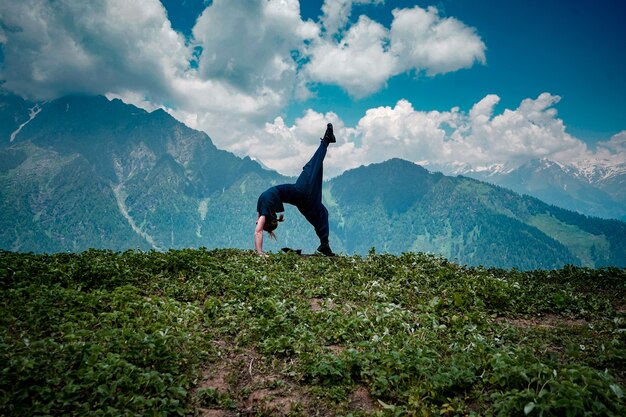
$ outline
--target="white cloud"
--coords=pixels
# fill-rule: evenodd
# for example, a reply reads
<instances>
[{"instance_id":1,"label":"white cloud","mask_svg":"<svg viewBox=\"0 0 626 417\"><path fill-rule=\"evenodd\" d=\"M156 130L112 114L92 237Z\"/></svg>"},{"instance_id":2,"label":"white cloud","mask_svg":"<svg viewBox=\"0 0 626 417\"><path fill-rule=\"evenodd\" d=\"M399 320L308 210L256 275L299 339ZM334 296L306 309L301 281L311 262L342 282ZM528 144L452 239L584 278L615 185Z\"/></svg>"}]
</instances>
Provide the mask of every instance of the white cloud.
<instances>
[{"instance_id":1,"label":"white cloud","mask_svg":"<svg viewBox=\"0 0 626 417\"><path fill-rule=\"evenodd\" d=\"M398 72L414 70L416 71L425 70L429 76L471 67L476 62L485 63L485 53L486 47L474 29L451 17L441 19L436 8L432 7L425 9L415 7L410 9L396 9L392 12L394 17L390 32L391 44L390 52L398 57L399 65Z\"/></svg>"},{"instance_id":2,"label":"white cloud","mask_svg":"<svg viewBox=\"0 0 626 417\"><path fill-rule=\"evenodd\" d=\"M446 134L443 125L455 117L457 113L451 112L425 112L415 111L410 102L400 99L394 108L388 107L381 107L368 110L363 118L358 122L357 131L361 137L363 146L367 152L367 162L380 162L393 157L399 157L413 161L419 161L439 159L442 152Z\"/></svg>"},{"instance_id":3,"label":"white cloud","mask_svg":"<svg viewBox=\"0 0 626 417\"><path fill-rule=\"evenodd\" d=\"M295 98L304 99L310 97L309 83L327 83L339 85L355 96L367 95L381 89L391 76L423 64L397 54L404 48L421 41L422 32L412 32L405 22L418 15L428 17L430 28L449 26L448 30L440 30L437 39L451 52L456 46L467 47L457 39L478 39L473 30L454 20L438 18L434 9L395 10L391 30L363 15L352 25L349 20L353 4L380 4L383 0L325 0L321 22L302 21L299 0L213 0L197 20L191 41L173 30L162 5L158 0L106 0L90 2L25 0L18 2L0 2L0 40L5 55L0 74L5 88L34 99L48 99L71 93L105 94L151 110L161 106L192 127L207 131L219 147L240 153L254 153L251 140ZM469 65L468 56L481 60L479 55L457 51L465 60L462 65ZM448 68L433 58L427 64L436 63L446 70L459 65L455 60Z\"/></svg>"},{"instance_id":4,"label":"white cloud","mask_svg":"<svg viewBox=\"0 0 626 417\"><path fill-rule=\"evenodd\" d=\"M626 130L620 132L612 137L609 141L601 142L598 144L598 148L601 148L612 154L626 154Z\"/></svg>"},{"instance_id":5,"label":"white cloud","mask_svg":"<svg viewBox=\"0 0 626 417\"><path fill-rule=\"evenodd\" d=\"M182 36L173 31L161 4L154 0L139 0L131 2L123 0L112 0L93 2L74 2L25 0L18 2L0 2L0 14L5 31L3 44L4 54L4 67L0 76L6 81L5 88L33 98L53 98L70 93L97 93L117 92L132 87L136 91L149 92L153 101L166 101L170 94L170 80L184 72L188 65L189 51L185 46Z\"/></svg>"},{"instance_id":6,"label":"white cloud","mask_svg":"<svg viewBox=\"0 0 626 417\"><path fill-rule=\"evenodd\" d=\"M305 73L312 82L336 84L353 96L359 98L380 90L389 78L401 73L413 71L418 74L423 71L431 76L470 67L476 62L485 63L485 45L474 29L453 18L441 18L434 7L423 9L417 6L410 9L393 9L393 21L390 29L362 15L355 24L348 27L342 37L330 36L348 22L349 12L353 2L338 0L325 2L323 22L328 32L312 44L310 51L310 61L305 67Z\"/></svg>"},{"instance_id":7,"label":"white cloud","mask_svg":"<svg viewBox=\"0 0 626 417\"><path fill-rule=\"evenodd\" d=\"M291 55L293 51L303 52L304 41L316 37L318 33L318 26L311 22L303 22L300 18L299 2L295 0L250 1L246 0L213 1L200 16L193 30L194 39L203 49L199 61L198 74L201 79L221 80L230 84L247 93L258 96L264 94L265 90L276 93L284 100L290 98L296 75L297 65Z\"/></svg>"},{"instance_id":8,"label":"white cloud","mask_svg":"<svg viewBox=\"0 0 626 417\"><path fill-rule=\"evenodd\" d=\"M298 61L306 52L307 41L318 36L319 28L314 22L301 20L298 0L274 0L260 1L238 0L215 0L199 17L193 30L193 47L202 47L197 70L187 72L186 76L175 80L176 105L168 111L192 127L206 131L218 146L241 155L245 155L243 143L253 145L256 132L262 129L265 123L281 111L294 96L304 97L308 94L298 74Z\"/></svg>"},{"instance_id":9,"label":"white cloud","mask_svg":"<svg viewBox=\"0 0 626 417\"><path fill-rule=\"evenodd\" d=\"M474 106L467 115L460 113L456 122L457 126L442 145L448 152L432 162L442 164L463 163L472 165L511 164L523 163L529 159L545 157L559 161L567 162L577 155L587 152L586 144L566 133L564 124L553 107L561 98L544 92L536 99L525 99L516 110L507 109L501 114L493 116L494 106L500 101L496 95L489 95Z\"/></svg>"},{"instance_id":10,"label":"white cloud","mask_svg":"<svg viewBox=\"0 0 626 417\"><path fill-rule=\"evenodd\" d=\"M588 152L585 144L567 133L562 120L557 117L557 111L552 107L560 101L560 97L544 93L536 99L525 99L516 110L506 110L501 114L489 119L479 117L472 119L472 128L468 135L462 138L462 142L472 150L476 150L472 154L476 161L469 161L474 164L507 163L520 163L533 158L548 158L563 162L569 162L577 155Z\"/></svg>"},{"instance_id":11,"label":"white cloud","mask_svg":"<svg viewBox=\"0 0 626 417\"><path fill-rule=\"evenodd\" d=\"M322 10L323 14L321 19L321 23L325 31L326 36L331 37L344 28L347 24L354 4L359 4L363 5L368 4L380 4L384 2L384 0L325 0L322 6Z\"/></svg>"},{"instance_id":12,"label":"white cloud","mask_svg":"<svg viewBox=\"0 0 626 417\"><path fill-rule=\"evenodd\" d=\"M239 153L249 155L263 162L263 164L286 175L296 176L301 172L302 168L318 147L328 122L333 123L337 143L331 145L332 149L327 155L324 168L326 178L338 175L346 169L355 167L361 164L363 150L355 147L355 130L346 127L336 114L332 113L322 114L308 109L301 118L296 119L292 126L287 126L282 118L278 117L271 123L266 123L263 129L258 130L252 134L240 139L233 150Z\"/></svg>"},{"instance_id":13,"label":"white cloud","mask_svg":"<svg viewBox=\"0 0 626 417\"><path fill-rule=\"evenodd\" d=\"M197 20L190 45L171 26L159 0L80 2L26 0L0 3L0 38L5 56L0 78L6 80L5 88L35 98L49 98L75 92L106 94L150 109L165 107L182 122L209 133L219 147L258 159L282 173L297 175L317 146L327 122L333 122L338 141L329 151L325 168L328 177L357 166L397 157L434 166L457 164L487 165L498 163L520 163L531 158L544 157L563 162L590 157L624 161L626 136L624 132L598 145L594 155L583 142L568 134L554 107L561 98L545 93L534 99L525 99L518 108L494 114L500 98L489 94L465 113L456 108L441 112L416 111L408 100L399 100L394 107L379 107L368 110L353 128L345 125L338 115L308 110L289 127L279 115L293 97L308 97L307 82L337 84L356 97L370 94L382 88L390 77L406 71L433 75L465 68L485 60L485 46L474 29L453 18L441 18L435 8L395 9L390 29L363 15L352 25L349 18L354 4L377 4L380 0L325 0L320 24L301 20L298 0L214 0ZM192 65L194 48L202 48L196 67Z\"/></svg>"},{"instance_id":14,"label":"white cloud","mask_svg":"<svg viewBox=\"0 0 626 417\"><path fill-rule=\"evenodd\" d=\"M295 0L250 1L246 0L215 0L199 17L193 30L193 47L202 47L197 69L173 81L176 100L168 111L191 127L206 131L218 146L241 155L245 155L243 143L252 145L257 131L262 130L265 123L275 117L295 95L307 95L299 82L297 56L304 54L307 39L318 36L319 28L310 21L302 21L300 17L299 2Z\"/></svg>"},{"instance_id":15,"label":"white cloud","mask_svg":"<svg viewBox=\"0 0 626 417\"><path fill-rule=\"evenodd\" d=\"M348 30L341 42L337 43L333 40L321 40L312 50L312 55L310 61L306 66L306 72L309 77L317 82L339 85L352 94L360 97L378 91L385 83L397 66L395 57L387 52L385 48L386 38L388 31L380 24L362 15L356 24Z\"/></svg>"},{"instance_id":16,"label":"white cloud","mask_svg":"<svg viewBox=\"0 0 626 417\"><path fill-rule=\"evenodd\" d=\"M626 166L626 129L614 135L607 141L602 141L597 143L596 150L592 157L586 157L599 166L615 166L619 165ZM580 159L585 159L586 155L582 155Z\"/></svg>"},{"instance_id":17,"label":"white cloud","mask_svg":"<svg viewBox=\"0 0 626 417\"><path fill-rule=\"evenodd\" d=\"M330 149L327 164L329 177L356 166L384 161L394 157L398 157L438 169L469 165L477 167L499 164L518 165L535 158L547 158L568 164L581 157L588 158L592 155L584 143L568 134L554 107L561 98L545 92L535 99L524 99L516 109L506 109L500 114L494 115L494 107L501 101L497 95L489 95L474 105L468 113L455 108L448 111L416 111L408 100L399 100L394 107L379 107L368 110L354 128L348 128L334 113L323 115L310 110L292 126L286 126L280 117L266 127L261 135L240 143L242 153L251 154L279 172L295 175L313 150L327 120L337 125L336 134L339 142ZM626 136L624 132L600 144L597 155L610 155L623 161Z\"/></svg>"},{"instance_id":18,"label":"white cloud","mask_svg":"<svg viewBox=\"0 0 626 417\"><path fill-rule=\"evenodd\" d=\"M477 124L483 124L491 119L493 114L494 108L500 101L500 97L494 94L489 94L480 101L473 106L469 113L469 118Z\"/></svg>"},{"instance_id":19,"label":"white cloud","mask_svg":"<svg viewBox=\"0 0 626 417\"><path fill-rule=\"evenodd\" d=\"M186 44L183 36L172 29L164 8L158 0L106 0L95 2L79 2L26 0L21 2L0 2L0 18L3 29L1 39L5 57L0 79L6 80L4 88L35 99L49 99L72 93L105 94L148 109L163 107L192 126L209 132L219 146L228 147L243 131L257 128L284 108L293 95L296 84L297 63L290 55L296 51L304 52L305 40L317 36L319 29L315 23L302 21L299 16L299 2L295 0L260 0L254 1L214 0L199 18L193 32L192 44ZM192 67L193 52L196 47L203 49L196 69Z\"/></svg>"}]
</instances>

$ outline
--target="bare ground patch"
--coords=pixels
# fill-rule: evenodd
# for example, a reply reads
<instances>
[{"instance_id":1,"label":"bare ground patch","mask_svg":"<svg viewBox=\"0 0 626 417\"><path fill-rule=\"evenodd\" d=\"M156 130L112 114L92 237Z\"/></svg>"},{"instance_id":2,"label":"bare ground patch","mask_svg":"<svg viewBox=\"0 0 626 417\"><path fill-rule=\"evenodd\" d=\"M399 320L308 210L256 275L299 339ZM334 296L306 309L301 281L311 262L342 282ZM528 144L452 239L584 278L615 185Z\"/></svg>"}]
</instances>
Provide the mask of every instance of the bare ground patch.
<instances>
[{"instance_id":1,"label":"bare ground patch","mask_svg":"<svg viewBox=\"0 0 626 417\"><path fill-rule=\"evenodd\" d=\"M223 410L219 409L207 409L201 408L197 410L200 417L234 417L238 415L236 413Z\"/></svg>"},{"instance_id":2,"label":"bare ground patch","mask_svg":"<svg viewBox=\"0 0 626 417\"><path fill-rule=\"evenodd\" d=\"M380 409L379 408L372 398L367 388L363 386L359 386L349 397L349 402L348 406L349 410L353 411L372 412Z\"/></svg>"},{"instance_id":3,"label":"bare ground patch","mask_svg":"<svg viewBox=\"0 0 626 417\"><path fill-rule=\"evenodd\" d=\"M212 363L207 364L200 381L197 386L195 393L199 406L197 410L200 416L209 417L228 417L237 415L250 416L260 415L271 416L286 416L292 413L298 413L302 415L318 415L322 416L331 414L321 413L316 404L309 395L307 390L289 379L268 363L252 348L238 349L233 342L221 341L215 341L214 345L219 353L219 359ZM210 404L202 404L202 390L215 390L217 399L211 398Z\"/></svg>"},{"instance_id":4,"label":"bare ground patch","mask_svg":"<svg viewBox=\"0 0 626 417\"><path fill-rule=\"evenodd\" d=\"M325 347L325 348L330 351L331 354L337 355L344 351L346 348L342 346L338 345L329 345Z\"/></svg>"},{"instance_id":5,"label":"bare ground patch","mask_svg":"<svg viewBox=\"0 0 626 417\"><path fill-rule=\"evenodd\" d=\"M574 319L553 314L546 314L541 316L529 318L515 318L501 317L495 320L500 324L505 323L517 328L533 328L552 329L560 327L578 327L588 325L587 321L580 319Z\"/></svg>"},{"instance_id":6,"label":"bare ground patch","mask_svg":"<svg viewBox=\"0 0 626 417\"><path fill-rule=\"evenodd\" d=\"M319 298L310 298L309 300L309 304L312 311L316 312L321 311L324 309L331 309L335 308L335 303L331 300L326 300Z\"/></svg>"},{"instance_id":7,"label":"bare ground patch","mask_svg":"<svg viewBox=\"0 0 626 417\"><path fill-rule=\"evenodd\" d=\"M322 304L321 306L322 300L318 298L311 298L310 300L309 298L309 303L311 310L316 312L322 310Z\"/></svg>"}]
</instances>

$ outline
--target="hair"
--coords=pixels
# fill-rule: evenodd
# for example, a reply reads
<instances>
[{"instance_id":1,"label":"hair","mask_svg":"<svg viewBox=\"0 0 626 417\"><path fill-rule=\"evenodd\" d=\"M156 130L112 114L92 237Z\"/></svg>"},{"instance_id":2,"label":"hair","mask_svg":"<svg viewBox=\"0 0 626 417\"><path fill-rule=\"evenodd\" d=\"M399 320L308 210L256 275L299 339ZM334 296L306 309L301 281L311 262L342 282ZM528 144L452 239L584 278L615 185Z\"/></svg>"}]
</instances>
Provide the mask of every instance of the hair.
<instances>
[{"instance_id":1,"label":"hair","mask_svg":"<svg viewBox=\"0 0 626 417\"><path fill-rule=\"evenodd\" d=\"M276 236L274 232L273 232L278 226L278 222L283 222L285 217L281 214L277 219L266 221L265 226L264 224L264 229L268 234L269 237L275 240L276 240Z\"/></svg>"}]
</instances>

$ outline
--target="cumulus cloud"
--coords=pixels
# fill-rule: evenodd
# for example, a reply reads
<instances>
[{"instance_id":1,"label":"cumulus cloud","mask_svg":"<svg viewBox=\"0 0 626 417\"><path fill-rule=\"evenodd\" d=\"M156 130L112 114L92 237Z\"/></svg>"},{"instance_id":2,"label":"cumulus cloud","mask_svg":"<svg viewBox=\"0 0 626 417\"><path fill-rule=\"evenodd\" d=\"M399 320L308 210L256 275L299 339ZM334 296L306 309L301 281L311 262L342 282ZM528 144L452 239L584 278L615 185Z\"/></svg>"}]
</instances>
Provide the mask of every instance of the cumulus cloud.
<instances>
[{"instance_id":1,"label":"cumulus cloud","mask_svg":"<svg viewBox=\"0 0 626 417\"><path fill-rule=\"evenodd\" d=\"M303 54L304 41L317 37L319 29L312 21L304 22L300 19L299 1L295 0L276 0L266 1L230 0L228 1L216 1L203 12L193 29L194 39L202 48L198 69L199 76L204 79L223 80L246 92L258 95L264 94L264 90L274 91L287 98L294 83L297 65L292 56L293 50Z\"/></svg>"},{"instance_id":2,"label":"cumulus cloud","mask_svg":"<svg viewBox=\"0 0 626 417\"><path fill-rule=\"evenodd\" d=\"M452 122L457 116L456 112L427 112L415 111L408 100L401 100L393 107L381 107L368 110L365 115L358 123L357 132L362 139L363 147L367 150L368 162L380 162L393 157L398 157L417 162L424 162L440 159L446 137L444 126Z\"/></svg>"},{"instance_id":3,"label":"cumulus cloud","mask_svg":"<svg viewBox=\"0 0 626 417\"><path fill-rule=\"evenodd\" d=\"M276 0L260 1L238 0L215 0L202 13L193 29L193 40L190 46L201 50L196 69L187 72L186 76L175 80L176 106L169 109L172 114L192 127L208 132L217 145L241 155L239 141L246 141L269 120L279 113L299 91L298 61L305 52L306 42L319 34L319 27L311 21L303 21L300 17L299 1L295 0Z\"/></svg>"},{"instance_id":4,"label":"cumulus cloud","mask_svg":"<svg viewBox=\"0 0 626 417\"><path fill-rule=\"evenodd\" d=\"M3 48L4 60L0 77L5 83L5 88L31 98L46 99L70 93L105 93L122 97L137 98L138 93L151 102L180 108L192 100L184 98L191 88L200 89L205 97L216 98L218 108L222 99L239 103L242 95L248 95L248 101L259 101L255 106L246 106L245 112L274 112L291 98L294 88L300 88L300 96L306 97L305 81L297 76L298 62L306 56L306 42L317 37L320 31L318 24L300 19L299 0L214 0L203 12L193 29L192 44L186 44L183 36L172 29L164 8L158 0L104 0L96 2L80 2L26 0L18 2L0 2L0 42Z\"/></svg>"},{"instance_id":5,"label":"cumulus cloud","mask_svg":"<svg viewBox=\"0 0 626 417\"><path fill-rule=\"evenodd\" d=\"M436 8L432 7L425 9L416 7L409 9L396 9L392 12L394 17L390 33L391 46L389 52L398 57L398 72L414 70L419 71L424 71L429 75L434 75L471 67L475 62L486 63L485 53L486 47L474 28L469 27L453 17L441 18Z\"/></svg>"},{"instance_id":6,"label":"cumulus cloud","mask_svg":"<svg viewBox=\"0 0 626 417\"><path fill-rule=\"evenodd\" d=\"M587 159L591 159L597 166L614 166L619 165L626 166L626 130L616 134L608 140L597 143L596 149L592 157L587 157ZM581 155L579 159L585 160L586 155Z\"/></svg>"},{"instance_id":7,"label":"cumulus cloud","mask_svg":"<svg viewBox=\"0 0 626 417\"><path fill-rule=\"evenodd\" d=\"M105 94L148 109L163 107L192 126L210 132L223 125L252 128L261 125L280 111L289 101L295 88L298 54L304 54L305 40L318 35L318 25L300 20L298 0L237 1L214 0L199 18L193 30L193 39L189 42L172 28L162 5L158 0L106 0L95 2L74 2L26 0L21 2L0 2L0 28L4 59L0 74L5 88L33 99L49 99L72 93ZM227 146L236 133L232 128L217 131L215 138L219 145ZM246 123L236 123L244 118Z\"/></svg>"},{"instance_id":8,"label":"cumulus cloud","mask_svg":"<svg viewBox=\"0 0 626 417\"><path fill-rule=\"evenodd\" d=\"M310 96L309 87L311 83L337 84L355 96L363 96L381 89L390 77L414 67L417 62L391 52L390 30L366 16L360 16L353 25L347 23L353 4L377 4L380 0L327 0L322 8L323 14L320 24L301 20L298 0L274 0L263 2L215 0L202 14L193 30L194 45L202 48L195 73L188 72L186 78L177 81L180 86L174 90L180 95L179 103L188 102L169 111L193 127L208 131L217 144L240 155L254 155L269 166L293 174L298 164L286 162L285 150L292 149L292 154L297 156L300 145L283 143L282 149L268 150L274 148L262 140L270 129L285 131L276 115L292 98L305 99ZM452 29L440 31L436 38L441 42L456 35L480 41L474 31L453 20ZM445 26L451 20L439 18L435 9L429 9L422 12L431 17L429 29ZM410 31L397 29L396 41L404 37L403 45L408 44ZM300 125L311 119L309 115L299 119L296 125ZM284 138L293 138L300 131L296 129ZM393 16L407 17L396 9ZM446 50L453 55L453 47L448 46ZM353 153L362 153L352 145ZM412 40L418 42L418 32ZM459 42L459 47L467 47Z\"/></svg>"},{"instance_id":9,"label":"cumulus cloud","mask_svg":"<svg viewBox=\"0 0 626 417\"><path fill-rule=\"evenodd\" d=\"M131 2L123 0L112 0L93 2L46 2L35 0L25 0L17 2L1 2L0 14L4 31L3 41L4 63L0 76L5 82L5 88L32 98L47 99L70 93L86 93L99 94L124 90L132 86L135 91L151 92L154 101L165 101L171 93L170 80L184 73L190 57L182 36L173 31L161 3L153 0L139 0Z\"/></svg>"},{"instance_id":10,"label":"cumulus cloud","mask_svg":"<svg viewBox=\"0 0 626 417\"><path fill-rule=\"evenodd\" d=\"M611 154L626 154L626 131L622 131L617 134L613 136L610 140L598 143L598 149L601 149Z\"/></svg>"},{"instance_id":11,"label":"cumulus cloud","mask_svg":"<svg viewBox=\"0 0 626 417\"><path fill-rule=\"evenodd\" d=\"M394 157L398 157L450 173L458 166L478 168L497 164L518 165L535 158L547 158L566 163L570 163L581 157L590 158L592 154L583 142L568 134L554 107L561 99L557 96L545 92L536 98L523 100L516 109L505 109L501 114L495 114L495 107L501 99L495 95L488 95L477 103L466 113L455 107L449 111L416 111L408 100L399 100L394 107L383 106L368 110L353 128L348 127L333 113L324 115L309 111L292 126L287 126L279 117L254 139L255 143L240 144L271 168L292 175L297 174L303 162L314 150L316 143L315 138L325 120L332 120L338 127L336 135L339 141L329 154L331 159L327 173L332 176L359 165L381 162ZM624 148L626 144L626 133L622 132L606 142L600 143L597 155L611 155L624 159Z\"/></svg>"},{"instance_id":12,"label":"cumulus cloud","mask_svg":"<svg viewBox=\"0 0 626 417\"><path fill-rule=\"evenodd\" d=\"M360 165L399 157L432 167L521 163L531 158L544 157L563 162L594 156L601 159L625 161L626 133L621 132L591 152L583 142L569 135L555 108L561 98L547 93L521 102L518 108L495 112L501 98L489 94L465 112L455 108L448 111L416 111L408 100L368 110L355 126L347 126L335 112L323 114L310 109L288 126L279 114L294 97L307 97L310 83L336 84L358 98L382 89L389 78L403 72L425 73L432 76L485 62L485 45L474 29L453 18L440 17L436 8L395 9L389 28L364 15L349 23L353 4L377 4L381 0L325 0L320 23L301 20L298 0L214 0L199 17L189 40L173 30L159 0L80 2L26 0L0 3L0 40L5 58L0 73L5 88L32 98L47 99L70 93L91 93L117 97L150 110L163 106L178 119L211 135L217 145L241 155L249 155L284 174L297 175L317 146L327 122L333 122L338 140L328 155L325 167L327 178Z\"/></svg>"},{"instance_id":13,"label":"cumulus cloud","mask_svg":"<svg viewBox=\"0 0 626 417\"><path fill-rule=\"evenodd\" d=\"M319 22L302 21L299 0L213 0L198 18L189 39L172 29L165 10L159 0L105 0L94 2L24 0L0 3L0 36L4 57L0 71L4 88L33 99L50 99L73 93L103 94L110 98L115 97L150 110L161 107L192 127L206 131L220 147L242 154L254 154L254 138L271 126L279 128L276 117L294 98L305 99L311 96L310 86L319 83L336 84L355 96L364 96L383 88L389 78L403 71L426 71L433 74L469 66L476 61L484 61L484 46L474 30L453 19L439 17L435 9L398 9L393 12L394 22L389 29L369 17L361 16L352 24L349 19L354 5L378 5L384 0L325 0ZM411 28L421 18L419 30ZM306 115L299 123L310 119Z\"/></svg>"},{"instance_id":14,"label":"cumulus cloud","mask_svg":"<svg viewBox=\"0 0 626 417\"><path fill-rule=\"evenodd\" d=\"M393 9L393 21L390 29L361 15L356 24L349 27L340 39L335 36L323 36L316 41L310 50L310 62L305 67L305 72L312 82L331 83L339 86L355 97L362 97L381 89L389 78L405 72L425 73L431 76L471 67L475 62L484 63L486 46L474 29L453 18L440 18L437 8L431 7L424 9L417 6L409 9ZM347 24L346 9L352 5L351 1L337 1L325 2L326 10L333 10L335 18L324 21L329 34L337 33L337 26Z\"/></svg>"},{"instance_id":15,"label":"cumulus cloud","mask_svg":"<svg viewBox=\"0 0 626 417\"><path fill-rule=\"evenodd\" d=\"M396 57L388 52L385 45L388 32L382 25L362 15L356 24L351 27L340 42L336 43L332 40L320 41L313 49L310 61L306 66L306 73L317 82L339 85L355 96L363 96L378 91L395 71L396 65Z\"/></svg>"},{"instance_id":16,"label":"cumulus cloud","mask_svg":"<svg viewBox=\"0 0 626 417\"><path fill-rule=\"evenodd\" d=\"M473 106L468 115L463 118L461 127L451 135L452 142L461 153L455 156L458 162L462 161L460 157L464 155L467 163L475 164L518 163L534 158L549 158L561 161L567 160L587 150L585 144L568 134L562 121L553 107L561 98L544 92L537 99L525 99L515 111L507 109L501 114L493 116L494 107L499 101L499 97L490 94Z\"/></svg>"},{"instance_id":17,"label":"cumulus cloud","mask_svg":"<svg viewBox=\"0 0 626 417\"><path fill-rule=\"evenodd\" d=\"M318 147L328 122L333 123L337 143L332 145L332 151L328 153L325 162L325 178L338 175L347 169L359 166L363 158L364 149L357 148L355 144L356 135L355 129L346 127L341 119L334 113L330 112L325 114L319 113L309 109L301 117L296 119L292 126L287 126L282 117L278 117L271 123L266 123L263 129L258 130L237 142L235 151L244 154L249 154L255 159L260 160L266 166L287 175L295 176L299 174L305 164Z\"/></svg>"},{"instance_id":18,"label":"cumulus cloud","mask_svg":"<svg viewBox=\"0 0 626 417\"><path fill-rule=\"evenodd\" d=\"M371 4L379 4L384 3L384 0L325 0L322 6L322 10L323 14L321 19L321 23L326 35L330 37L334 35L346 26L352 11L353 5L358 4L362 5Z\"/></svg>"}]
</instances>

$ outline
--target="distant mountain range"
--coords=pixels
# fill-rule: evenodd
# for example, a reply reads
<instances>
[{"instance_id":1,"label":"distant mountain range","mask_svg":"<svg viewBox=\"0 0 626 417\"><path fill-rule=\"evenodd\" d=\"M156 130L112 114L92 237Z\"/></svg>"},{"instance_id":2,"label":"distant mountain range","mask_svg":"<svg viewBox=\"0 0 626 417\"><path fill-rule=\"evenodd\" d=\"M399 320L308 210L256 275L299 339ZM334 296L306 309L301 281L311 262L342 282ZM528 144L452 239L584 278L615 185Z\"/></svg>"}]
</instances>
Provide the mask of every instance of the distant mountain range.
<instances>
[{"instance_id":1,"label":"distant mountain range","mask_svg":"<svg viewBox=\"0 0 626 417\"><path fill-rule=\"evenodd\" d=\"M208 136L185 126L160 109L151 113L105 97L70 96L43 103L30 103L8 93L0 96L0 249L42 252L81 251L90 248L161 250L188 247L228 247L251 248L258 195L269 186L295 180L270 171L248 158L240 158L216 148ZM411 162L395 159L383 163L353 169L326 183L323 196L331 217L331 244L336 252L365 254L373 246L380 252L428 251L468 264L526 269L560 267L566 264L593 266L626 266L626 222L592 218L556 207L506 189L463 176L453 177L431 172ZM284 245L311 251L318 245L312 228L293 207L287 207L286 222L277 229L278 242L266 239L266 248L275 251ZM589 200L589 206L603 207L601 194ZM611 186L608 180L605 193L615 199ZM581 197L588 192L581 188Z\"/></svg>"},{"instance_id":2,"label":"distant mountain range","mask_svg":"<svg viewBox=\"0 0 626 417\"><path fill-rule=\"evenodd\" d=\"M514 190L519 193L534 196L548 203L591 216L626 220L626 163L615 165L609 165L600 161L589 161L566 165L547 159L535 159L514 168L497 165L481 169L463 168L454 170L454 174L461 174Z\"/></svg>"}]
</instances>

